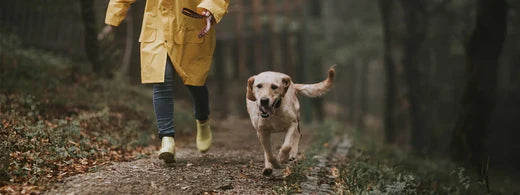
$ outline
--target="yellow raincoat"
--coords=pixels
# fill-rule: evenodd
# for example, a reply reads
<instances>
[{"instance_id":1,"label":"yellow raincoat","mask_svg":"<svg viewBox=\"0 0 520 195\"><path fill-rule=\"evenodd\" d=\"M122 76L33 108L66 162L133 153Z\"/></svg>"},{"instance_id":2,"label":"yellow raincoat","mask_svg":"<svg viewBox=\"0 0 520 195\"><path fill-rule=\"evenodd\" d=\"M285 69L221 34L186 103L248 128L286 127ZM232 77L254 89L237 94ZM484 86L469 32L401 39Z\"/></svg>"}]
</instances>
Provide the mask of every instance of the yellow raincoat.
<instances>
[{"instance_id":1,"label":"yellow raincoat","mask_svg":"<svg viewBox=\"0 0 520 195\"><path fill-rule=\"evenodd\" d=\"M209 71L216 42L216 35L214 25L211 29L203 38L198 38L198 34L205 25L205 20L197 19L186 16L181 13L182 8L188 8L194 10L201 14L204 9L211 12L218 23L227 12L229 0L147 0L145 10L141 32L139 39L141 51L141 71L142 83L163 83L167 56L171 59L175 69L186 85L202 86L205 82ZM105 23L114 26L118 26L124 18L129 7L135 0L110 0L106 14Z\"/></svg>"}]
</instances>

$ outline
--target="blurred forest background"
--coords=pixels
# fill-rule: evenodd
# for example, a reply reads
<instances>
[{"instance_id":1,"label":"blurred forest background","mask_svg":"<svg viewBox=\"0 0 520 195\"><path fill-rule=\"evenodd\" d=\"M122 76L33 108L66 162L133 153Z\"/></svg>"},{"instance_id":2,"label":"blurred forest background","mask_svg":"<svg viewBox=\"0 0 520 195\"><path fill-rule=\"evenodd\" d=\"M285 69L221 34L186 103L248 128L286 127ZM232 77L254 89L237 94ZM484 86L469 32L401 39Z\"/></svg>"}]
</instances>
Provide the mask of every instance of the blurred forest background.
<instances>
[{"instance_id":1,"label":"blurred forest background","mask_svg":"<svg viewBox=\"0 0 520 195\"><path fill-rule=\"evenodd\" d=\"M520 125L518 121L520 114L520 1L509 0L273 0L231 0L228 14L217 26L217 46L211 71L207 84L211 91L212 118L247 117L244 100L246 79L250 76L266 70L288 73L296 83L310 83L319 81L326 76L325 71L331 64L338 64L336 85L329 95L320 99L302 99L303 119L309 123L333 119L348 124L358 133L371 137L373 142L386 143L418 156L429 158L449 158L487 176L488 167L512 175L518 175L520 168ZM13 1L1 0L0 5L0 115L3 121L2 131L12 128L16 109L26 109L25 116L34 108L27 104L36 101L53 101L55 93L76 93L81 86L87 90L77 95L81 100L79 111L67 103L70 97L60 100L62 111L77 114L100 98L120 106L109 106L110 110L124 109L125 99L108 100L109 96L98 95L90 98L90 93L97 90L126 94L114 88L123 85L133 90L128 95L140 94L139 44L137 40L139 36L145 1L136 0L122 24L109 34L103 34L105 12L108 1L75 0L40 1L36 0ZM188 99L189 95L181 82L176 82L176 99ZM145 126L154 132L153 124L137 124L138 128ZM42 119L29 116L29 124ZM95 84L90 81L94 78L104 79ZM30 63L24 63L20 56L29 59ZM59 84L71 87L50 87ZM148 123L154 119L147 116ZM51 64L47 69L43 64Z\"/></svg>"}]
</instances>

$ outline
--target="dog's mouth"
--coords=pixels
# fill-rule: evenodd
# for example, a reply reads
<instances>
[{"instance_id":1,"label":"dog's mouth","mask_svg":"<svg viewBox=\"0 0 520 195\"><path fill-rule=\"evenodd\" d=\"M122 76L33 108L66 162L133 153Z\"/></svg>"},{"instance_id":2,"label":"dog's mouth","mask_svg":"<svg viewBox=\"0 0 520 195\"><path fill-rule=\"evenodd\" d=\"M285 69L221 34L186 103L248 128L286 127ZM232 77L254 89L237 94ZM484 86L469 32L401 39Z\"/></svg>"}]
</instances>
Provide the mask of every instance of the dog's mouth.
<instances>
[{"instance_id":1,"label":"dog's mouth","mask_svg":"<svg viewBox=\"0 0 520 195\"><path fill-rule=\"evenodd\" d=\"M276 108L280 107L280 105L282 100L281 96L280 98L277 98L270 106L266 105L261 105L259 106L260 114L262 118L267 118L275 113Z\"/></svg>"},{"instance_id":2,"label":"dog's mouth","mask_svg":"<svg viewBox=\"0 0 520 195\"><path fill-rule=\"evenodd\" d=\"M274 113L274 109L271 108L273 107L269 107L261 106L259 108L261 117L263 118L267 118L273 114Z\"/></svg>"}]
</instances>

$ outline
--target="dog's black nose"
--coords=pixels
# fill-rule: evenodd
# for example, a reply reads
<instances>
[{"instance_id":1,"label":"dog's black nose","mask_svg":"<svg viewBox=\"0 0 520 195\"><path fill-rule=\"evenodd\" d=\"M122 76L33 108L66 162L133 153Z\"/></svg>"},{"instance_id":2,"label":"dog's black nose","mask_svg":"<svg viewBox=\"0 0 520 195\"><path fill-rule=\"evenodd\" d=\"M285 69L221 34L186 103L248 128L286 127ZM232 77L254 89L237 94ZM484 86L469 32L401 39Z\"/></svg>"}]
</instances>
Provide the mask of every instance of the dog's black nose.
<instances>
[{"instance_id":1,"label":"dog's black nose","mask_svg":"<svg viewBox=\"0 0 520 195\"><path fill-rule=\"evenodd\" d=\"M261 98L260 100L260 104L263 106L268 106L269 104L269 99L267 98Z\"/></svg>"}]
</instances>

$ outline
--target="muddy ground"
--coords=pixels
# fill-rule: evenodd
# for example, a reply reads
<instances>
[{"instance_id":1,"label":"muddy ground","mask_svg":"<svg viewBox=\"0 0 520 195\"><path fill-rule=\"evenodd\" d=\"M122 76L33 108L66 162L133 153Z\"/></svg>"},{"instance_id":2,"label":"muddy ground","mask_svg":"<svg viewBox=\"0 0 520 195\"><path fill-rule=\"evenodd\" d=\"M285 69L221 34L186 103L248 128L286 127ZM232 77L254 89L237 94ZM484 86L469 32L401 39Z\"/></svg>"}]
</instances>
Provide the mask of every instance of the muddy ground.
<instances>
[{"instance_id":1,"label":"muddy ground","mask_svg":"<svg viewBox=\"0 0 520 195\"><path fill-rule=\"evenodd\" d=\"M46 193L51 194L204 194L204 192L250 194L273 194L273 186L280 185L283 180L283 169L275 170L272 176L266 177L262 176L263 160L263 153L255 132L248 119L229 119L220 123L213 123L214 141L212 147L208 153L202 154L197 151L195 145L195 137L179 136L176 143L177 163L165 164L154 155L147 158L129 162L116 163L102 168L94 173L79 175L65 179L63 183L58 183L54 188ZM275 134L272 138L275 144L273 149L278 149L285 134ZM311 139L310 133L305 133L305 128L301 146L303 152Z\"/></svg>"}]
</instances>

